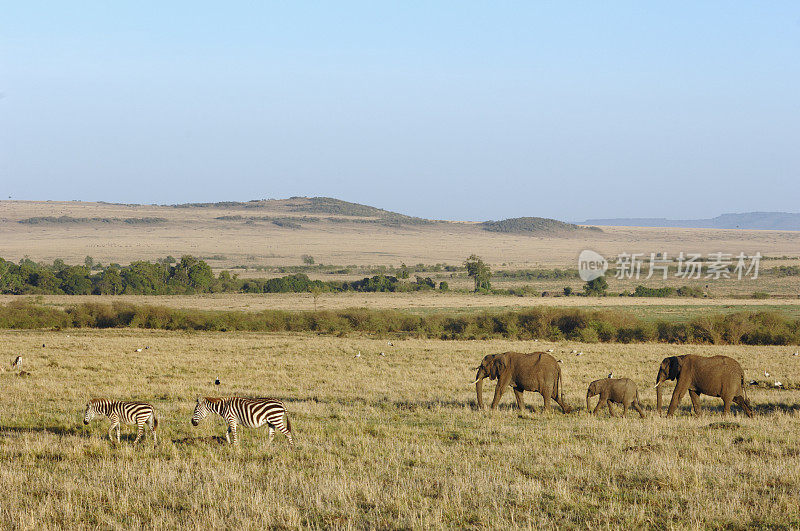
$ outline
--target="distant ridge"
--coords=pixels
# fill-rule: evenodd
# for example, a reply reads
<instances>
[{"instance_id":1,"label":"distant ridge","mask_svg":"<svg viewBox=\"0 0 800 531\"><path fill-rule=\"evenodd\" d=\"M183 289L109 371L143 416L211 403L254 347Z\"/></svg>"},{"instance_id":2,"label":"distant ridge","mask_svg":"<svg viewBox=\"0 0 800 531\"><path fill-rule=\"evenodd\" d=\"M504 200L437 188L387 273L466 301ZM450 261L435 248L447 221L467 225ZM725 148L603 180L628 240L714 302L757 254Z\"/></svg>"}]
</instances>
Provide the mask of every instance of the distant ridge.
<instances>
[{"instance_id":1,"label":"distant ridge","mask_svg":"<svg viewBox=\"0 0 800 531\"><path fill-rule=\"evenodd\" d=\"M590 219L582 223L588 225L623 226L658 227L734 229L769 230L788 230L795 231L800 230L800 213L772 212L750 212L748 213L735 213L723 214L714 218L702 219L674 220L663 218L624 218Z\"/></svg>"},{"instance_id":2,"label":"distant ridge","mask_svg":"<svg viewBox=\"0 0 800 531\"><path fill-rule=\"evenodd\" d=\"M236 209L240 208L255 209L263 208L267 209L282 210L286 212L299 213L328 214L353 217L376 219L387 225L419 225L436 223L436 221L402 214L366 205L346 201L329 197L304 197L297 196L287 199L268 199L252 200L244 202L228 201L208 203L189 203L170 205L175 208L207 208Z\"/></svg>"},{"instance_id":3,"label":"distant ridge","mask_svg":"<svg viewBox=\"0 0 800 531\"><path fill-rule=\"evenodd\" d=\"M480 224L484 230L494 232L524 234L558 234L575 233L583 231L588 231L603 232L598 227L585 227L548 218L534 217L519 217L517 218L510 218L499 221L488 221Z\"/></svg>"}]
</instances>

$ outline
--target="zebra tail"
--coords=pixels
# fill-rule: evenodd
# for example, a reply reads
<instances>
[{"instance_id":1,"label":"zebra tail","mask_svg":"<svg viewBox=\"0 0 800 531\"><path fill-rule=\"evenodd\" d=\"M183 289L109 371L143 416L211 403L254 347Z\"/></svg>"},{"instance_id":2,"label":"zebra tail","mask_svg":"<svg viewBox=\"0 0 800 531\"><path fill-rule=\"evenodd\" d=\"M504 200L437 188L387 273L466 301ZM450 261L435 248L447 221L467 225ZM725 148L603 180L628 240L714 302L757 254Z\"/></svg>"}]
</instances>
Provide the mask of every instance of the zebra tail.
<instances>
[{"instance_id":1,"label":"zebra tail","mask_svg":"<svg viewBox=\"0 0 800 531\"><path fill-rule=\"evenodd\" d=\"M286 422L286 425L287 429L291 434L292 430L292 429L290 420L288 416L288 412L285 411L284 414L284 418Z\"/></svg>"},{"instance_id":2,"label":"zebra tail","mask_svg":"<svg viewBox=\"0 0 800 531\"><path fill-rule=\"evenodd\" d=\"M158 420L154 412L153 415L153 431L157 431L156 430L158 427Z\"/></svg>"}]
</instances>

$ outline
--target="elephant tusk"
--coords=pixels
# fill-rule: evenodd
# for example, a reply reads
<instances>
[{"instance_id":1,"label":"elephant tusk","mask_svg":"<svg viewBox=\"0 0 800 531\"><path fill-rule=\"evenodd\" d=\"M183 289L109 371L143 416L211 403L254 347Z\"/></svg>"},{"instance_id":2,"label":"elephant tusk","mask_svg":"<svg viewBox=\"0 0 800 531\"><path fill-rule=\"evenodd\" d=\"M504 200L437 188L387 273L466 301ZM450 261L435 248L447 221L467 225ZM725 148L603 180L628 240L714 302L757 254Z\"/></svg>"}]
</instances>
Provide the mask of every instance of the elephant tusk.
<instances>
[{"instance_id":1,"label":"elephant tusk","mask_svg":"<svg viewBox=\"0 0 800 531\"><path fill-rule=\"evenodd\" d=\"M653 387L654 389L659 387L662 383L664 383L665 380L663 379L661 380Z\"/></svg>"},{"instance_id":2,"label":"elephant tusk","mask_svg":"<svg viewBox=\"0 0 800 531\"><path fill-rule=\"evenodd\" d=\"M477 379L473 382L471 382L473 383L469 385L474 385L481 381L481 379Z\"/></svg>"}]
</instances>

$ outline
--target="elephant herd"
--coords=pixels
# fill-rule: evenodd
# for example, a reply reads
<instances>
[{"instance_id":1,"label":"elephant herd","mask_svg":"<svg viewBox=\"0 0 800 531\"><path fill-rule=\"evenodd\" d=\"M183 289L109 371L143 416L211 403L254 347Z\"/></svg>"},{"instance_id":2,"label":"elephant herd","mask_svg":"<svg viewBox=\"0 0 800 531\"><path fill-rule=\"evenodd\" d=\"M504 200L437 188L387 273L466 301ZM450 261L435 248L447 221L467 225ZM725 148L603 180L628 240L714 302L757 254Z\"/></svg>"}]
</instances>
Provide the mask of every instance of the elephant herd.
<instances>
[{"instance_id":1,"label":"elephant herd","mask_svg":"<svg viewBox=\"0 0 800 531\"><path fill-rule=\"evenodd\" d=\"M680 355L667 357L661 362L656 379L657 399L657 412L662 412L662 384L668 380L676 380L676 384L667 412L668 417L673 415L684 395L689 392L695 414L700 414L699 395L705 395L722 398L724 406L724 414L730 414L731 404L735 402L749 417L753 416L746 394L743 369L737 361L727 356ZM549 409L551 400L555 401L565 414L573 410L564 401L561 367L554 357L545 352L524 353L508 352L486 355L478 367L475 381L478 407L484 409L483 394L483 379L498 380L490 408L496 409L508 385L514 390L517 405L520 410L524 409L523 393L527 391L538 392L543 396L545 410ZM630 378L608 378L592 381L587 389L586 402L588 411L590 398L599 394L599 400L592 413L595 413L604 405L608 405L609 413L613 416L610 403L622 404L624 417L630 406L644 417L635 383Z\"/></svg>"}]
</instances>

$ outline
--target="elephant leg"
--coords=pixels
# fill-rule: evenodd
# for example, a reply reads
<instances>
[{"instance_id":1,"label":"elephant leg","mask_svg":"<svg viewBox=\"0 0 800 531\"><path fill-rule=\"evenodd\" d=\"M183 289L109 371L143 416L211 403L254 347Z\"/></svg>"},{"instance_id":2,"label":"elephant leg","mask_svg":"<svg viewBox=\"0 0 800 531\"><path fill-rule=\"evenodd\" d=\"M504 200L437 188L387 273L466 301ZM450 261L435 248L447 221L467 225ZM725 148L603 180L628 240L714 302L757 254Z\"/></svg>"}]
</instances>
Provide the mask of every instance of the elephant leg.
<instances>
[{"instance_id":1,"label":"elephant leg","mask_svg":"<svg viewBox=\"0 0 800 531\"><path fill-rule=\"evenodd\" d=\"M722 397L723 401L723 415L726 416L730 415L731 406L732 402L732 397L728 395L725 395Z\"/></svg>"},{"instance_id":2,"label":"elephant leg","mask_svg":"<svg viewBox=\"0 0 800 531\"><path fill-rule=\"evenodd\" d=\"M508 375L502 375L498 378L498 382L496 388L494 398L490 407L492 410L496 409L505 391L509 384L511 378L509 373Z\"/></svg>"},{"instance_id":3,"label":"elephant leg","mask_svg":"<svg viewBox=\"0 0 800 531\"><path fill-rule=\"evenodd\" d=\"M602 406L604 401L603 400L602 396L598 401L597 405L595 407L592 412L592 414L597 415L598 412Z\"/></svg>"},{"instance_id":4,"label":"elephant leg","mask_svg":"<svg viewBox=\"0 0 800 531\"><path fill-rule=\"evenodd\" d=\"M645 415L637 399L637 401L632 402L632 407L639 413L641 418L645 418Z\"/></svg>"},{"instance_id":5,"label":"elephant leg","mask_svg":"<svg viewBox=\"0 0 800 531\"><path fill-rule=\"evenodd\" d=\"M701 413L701 407L699 402L699 398L700 394L696 391L692 390L688 390L691 399L695 415L700 417Z\"/></svg>"},{"instance_id":6,"label":"elephant leg","mask_svg":"<svg viewBox=\"0 0 800 531\"><path fill-rule=\"evenodd\" d=\"M734 400L744 411L747 416L751 418L753 417L753 413L751 409L746 402L743 396L735 396Z\"/></svg>"},{"instance_id":7,"label":"elephant leg","mask_svg":"<svg viewBox=\"0 0 800 531\"><path fill-rule=\"evenodd\" d=\"M542 393L542 394L544 401L544 411L549 413L550 409L550 404L551 398L550 393Z\"/></svg>"},{"instance_id":8,"label":"elephant leg","mask_svg":"<svg viewBox=\"0 0 800 531\"><path fill-rule=\"evenodd\" d=\"M630 404L626 401L627 402L623 402L623 410L622 417L625 418L626 416L629 405Z\"/></svg>"},{"instance_id":9,"label":"elephant leg","mask_svg":"<svg viewBox=\"0 0 800 531\"><path fill-rule=\"evenodd\" d=\"M608 400L606 401L609 412L609 414L611 417L615 417L614 412L613 414L612 404L610 400Z\"/></svg>"},{"instance_id":10,"label":"elephant leg","mask_svg":"<svg viewBox=\"0 0 800 531\"><path fill-rule=\"evenodd\" d=\"M517 389L519 388L513 388L514 391L517 405L520 411L524 411L525 409L523 394L523 390Z\"/></svg>"},{"instance_id":11,"label":"elephant leg","mask_svg":"<svg viewBox=\"0 0 800 531\"><path fill-rule=\"evenodd\" d=\"M671 417L674 413L683 397L686 393L689 387L689 378L682 374L679 378L675 388L668 408L667 417Z\"/></svg>"}]
</instances>

